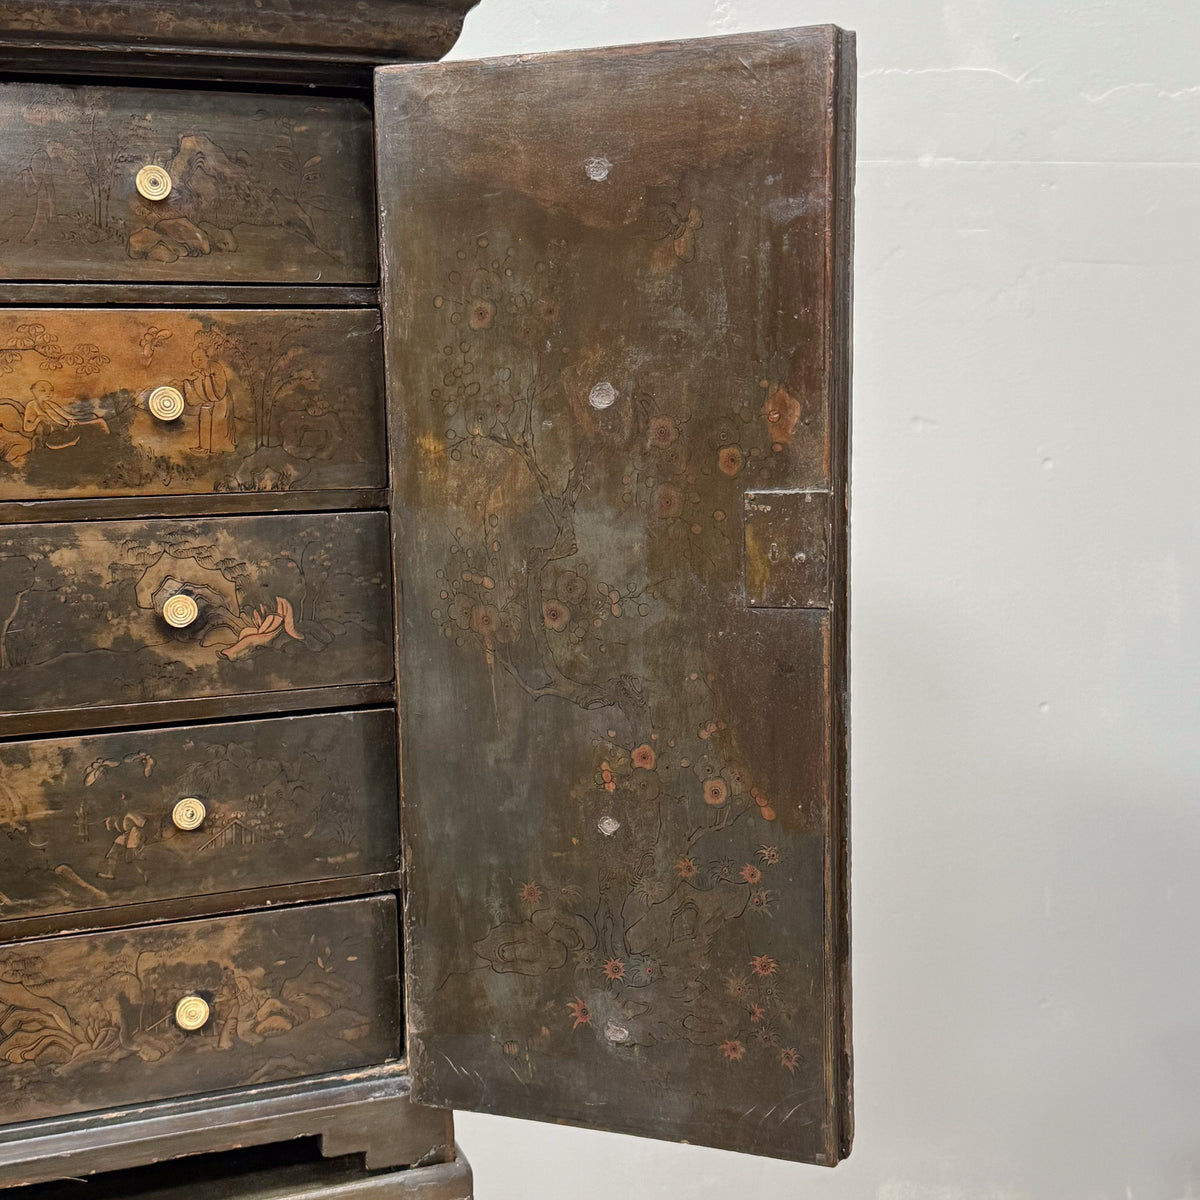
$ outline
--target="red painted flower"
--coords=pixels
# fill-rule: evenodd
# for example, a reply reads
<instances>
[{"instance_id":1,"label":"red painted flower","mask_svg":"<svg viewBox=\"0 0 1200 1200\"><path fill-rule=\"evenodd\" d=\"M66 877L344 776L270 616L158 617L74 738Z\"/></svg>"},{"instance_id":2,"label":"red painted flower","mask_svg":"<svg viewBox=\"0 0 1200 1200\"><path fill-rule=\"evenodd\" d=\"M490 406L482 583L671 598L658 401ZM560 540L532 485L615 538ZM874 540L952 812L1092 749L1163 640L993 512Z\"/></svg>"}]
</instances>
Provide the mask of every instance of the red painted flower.
<instances>
[{"instance_id":1,"label":"red painted flower","mask_svg":"<svg viewBox=\"0 0 1200 1200\"><path fill-rule=\"evenodd\" d=\"M669 484L662 484L656 490L653 497L653 510L659 518L670 519L679 516L682 511L682 500L678 491L675 487Z\"/></svg>"},{"instance_id":2,"label":"red painted flower","mask_svg":"<svg viewBox=\"0 0 1200 1200\"><path fill-rule=\"evenodd\" d=\"M589 1010L585 1003L577 996L575 999L567 1004L570 1014L574 1018L572 1029L576 1029L581 1025L586 1025L591 1023L591 1015Z\"/></svg>"},{"instance_id":3,"label":"red painted flower","mask_svg":"<svg viewBox=\"0 0 1200 1200\"><path fill-rule=\"evenodd\" d=\"M556 590L559 598L568 604L578 604L583 602L587 595L587 584L581 575L573 571L566 571L557 579Z\"/></svg>"},{"instance_id":4,"label":"red painted flower","mask_svg":"<svg viewBox=\"0 0 1200 1200\"><path fill-rule=\"evenodd\" d=\"M634 767L646 770L653 770L656 764L656 755L654 749L648 744L641 744L632 753L631 758Z\"/></svg>"},{"instance_id":5,"label":"red painted flower","mask_svg":"<svg viewBox=\"0 0 1200 1200\"><path fill-rule=\"evenodd\" d=\"M556 600L551 600L543 602L543 616L545 625L552 630L561 631L569 624L571 616L570 609L564 604Z\"/></svg>"},{"instance_id":6,"label":"red painted flower","mask_svg":"<svg viewBox=\"0 0 1200 1200\"><path fill-rule=\"evenodd\" d=\"M764 845L758 848L757 854L761 861L767 865L777 865L780 860L780 856L778 848L772 845Z\"/></svg>"},{"instance_id":7,"label":"red painted flower","mask_svg":"<svg viewBox=\"0 0 1200 1200\"><path fill-rule=\"evenodd\" d=\"M495 305L487 299L477 299L472 305L469 320L470 327L475 330L487 329L491 326L495 312Z\"/></svg>"},{"instance_id":8,"label":"red painted flower","mask_svg":"<svg viewBox=\"0 0 1200 1200\"><path fill-rule=\"evenodd\" d=\"M603 966L603 972L606 978L612 981L620 980L624 978L625 972L625 964L619 958L613 957L606 960Z\"/></svg>"},{"instance_id":9,"label":"red painted flower","mask_svg":"<svg viewBox=\"0 0 1200 1200\"><path fill-rule=\"evenodd\" d=\"M768 955L758 955L751 958L750 965L754 974L761 977L768 977L774 974L778 968L778 962Z\"/></svg>"},{"instance_id":10,"label":"red painted flower","mask_svg":"<svg viewBox=\"0 0 1200 1200\"><path fill-rule=\"evenodd\" d=\"M720 1051L728 1062L739 1062L744 1058L745 1052L745 1046L741 1041L732 1039L721 1044Z\"/></svg>"},{"instance_id":11,"label":"red painted flower","mask_svg":"<svg viewBox=\"0 0 1200 1200\"><path fill-rule=\"evenodd\" d=\"M721 448L718 454L718 468L724 474L730 477L736 476L740 471L744 463L744 457L740 448L735 445L729 445Z\"/></svg>"},{"instance_id":12,"label":"red painted flower","mask_svg":"<svg viewBox=\"0 0 1200 1200\"><path fill-rule=\"evenodd\" d=\"M799 1064L799 1056L798 1051L794 1048L784 1048L780 1050L779 1060L781 1065L790 1073L794 1073Z\"/></svg>"},{"instance_id":13,"label":"red painted flower","mask_svg":"<svg viewBox=\"0 0 1200 1200\"><path fill-rule=\"evenodd\" d=\"M653 446L663 448L669 447L676 439L678 432L675 420L667 416L656 416L650 420L648 437L649 443Z\"/></svg>"},{"instance_id":14,"label":"red painted flower","mask_svg":"<svg viewBox=\"0 0 1200 1200\"><path fill-rule=\"evenodd\" d=\"M748 1007L750 1018L753 1023L758 1023L762 1021L766 1014L766 1010L761 1006L755 1003L751 1003Z\"/></svg>"},{"instance_id":15,"label":"red painted flower","mask_svg":"<svg viewBox=\"0 0 1200 1200\"><path fill-rule=\"evenodd\" d=\"M704 786L703 793L705 804L716 807L723 805L728 797L728 788L723 779L718 777L708 780Z\"/></svg>"},{"instance_id":16,"label":"red painted flower","mask_svg":"<svg viewBox=\"0 0 1200 1200\"><path fill-rule=\"evenodd\" d=\"M741 869L740 874L742 879L746 882L753 885L759 883L762 877L760 869L752 864L746 864Z\"/></svg>"},{"instance_id":17,"label":"red painted flower","mask_svg":"<svg viewBox=\"0 0 1200 1200\"><path fill-rule=\"evenodd\" d=\"M688 879L692 878L697 874L698 868L696 862L691 857L684 857L677 860L673 866L681 879Z\"/></svg>"},{"instance_id":18,"label":"red painted flower","mask_svg":"<svg viewBox=\"0 0 1200 1200\"><path fill-rule=\"evenodd\" d=\"M530 906L535 906L541 902L543 894L542 888L535 882L527 882L520 887L519 894L520 900L524 903Z\"/></svg>"},{"instance_id":19,"label":"red painted flower","mask_svg":"<svg viewBox=\"0 0 1200 1200\"><path fill-rule=\"evenodd\" d=\"M471 628L477 633L487 637L495 635L500 630L500 613L494 605L477 605L472 609L471 618Z\"/></svg>"}]
</instances>

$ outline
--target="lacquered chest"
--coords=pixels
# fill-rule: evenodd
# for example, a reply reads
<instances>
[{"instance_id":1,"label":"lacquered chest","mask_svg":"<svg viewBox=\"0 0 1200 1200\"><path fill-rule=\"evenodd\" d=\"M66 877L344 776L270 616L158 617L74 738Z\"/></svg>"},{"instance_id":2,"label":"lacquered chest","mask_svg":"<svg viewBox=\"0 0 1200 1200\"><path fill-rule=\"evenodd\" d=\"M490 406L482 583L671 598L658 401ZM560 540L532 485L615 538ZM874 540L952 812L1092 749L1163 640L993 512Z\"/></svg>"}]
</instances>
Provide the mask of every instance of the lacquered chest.
<instances>
[{"instance_id":1,"label":"lacquered chest","mask_svg":"<svg viewBox=\"0 0 1200 1200\"><path fill-rule=\"evenodd\" d=\"M467 2L400 6L372 0L347 18L230 4L225 19L168 3L143 30L127 4L51 5L0 33L0 582L0 1096L0 1183L16 1184L306 1136L364 1166L449 1200L470 1188L446 1110L481 1107L833 1165L850 1144L846 872L847 491L853 46L834 28L476 64L382 65L436 56L452 43Z\"/></svg>"}]
</instances>

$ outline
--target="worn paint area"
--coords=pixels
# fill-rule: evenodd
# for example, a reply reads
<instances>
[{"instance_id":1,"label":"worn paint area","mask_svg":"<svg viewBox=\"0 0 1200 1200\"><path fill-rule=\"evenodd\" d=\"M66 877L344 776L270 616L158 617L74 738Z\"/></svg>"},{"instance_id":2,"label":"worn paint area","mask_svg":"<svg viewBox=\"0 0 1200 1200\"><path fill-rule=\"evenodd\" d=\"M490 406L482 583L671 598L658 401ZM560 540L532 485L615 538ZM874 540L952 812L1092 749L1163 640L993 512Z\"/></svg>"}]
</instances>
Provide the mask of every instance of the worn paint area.
<instances>
[{"instance_id":1,"label":"worn paint area","mask_svg":"<svg viewBox=\"0 0 1200 1200\"><path fill-rule=\"evenodd\" d=\"M64 310L16 310L0 313L0 500L96 496L268 492L382 486L386 481L383 444L382 369L378 315L370 311ZM166 419L156 414L151 398L160 387L177 392L178 411Z\"/></svg>"}]
</instances>

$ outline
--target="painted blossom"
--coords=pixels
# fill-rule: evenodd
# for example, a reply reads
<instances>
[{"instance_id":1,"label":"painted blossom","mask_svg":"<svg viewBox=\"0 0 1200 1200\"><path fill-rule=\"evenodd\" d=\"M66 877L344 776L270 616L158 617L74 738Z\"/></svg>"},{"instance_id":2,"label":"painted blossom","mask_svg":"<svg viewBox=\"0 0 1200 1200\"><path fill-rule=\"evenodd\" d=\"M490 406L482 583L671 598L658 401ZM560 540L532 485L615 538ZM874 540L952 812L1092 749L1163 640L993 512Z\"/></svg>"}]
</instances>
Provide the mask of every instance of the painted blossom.
<instances>
[{"instance_id":1,"label":"painted blossom","mask_svg":"<svg viewBox=\"0 0 1200 1200\"><path fill-rule=\"evenodd\" d=\"M652 418L649 423L648 440L651 445L660 448L666 448L673 444L678 434L677 426L674 419L668 416L657 416Z\"/></svg>"},{"instance_id":2,"label":"painted blossom","mask_svg":"<svg viewBox=\"0 0 1200 1200\"><path fill-rule=\"evenodd\" d=\"M720 471L727 476L732 477L739 473L744 463L744 457L740 447L733 445L721 447L718 455L717 464Z\"/></svg>"},{"instance_id":3,"label":"painted blossom","mask_svg":"<svg viewBox=\"0 0 1200 1200\"><path fill-rule=\"evenodd\" d=\"M543 618L546 626L555 631L562 631L569 624L571 616L570 609L564 604L556 600L548 600L543 603Z\"/></svg>"},{"instance_id":4,"label":"painted blossom","mask_svg":"<svg viewBox=\"0 0 1200 1200\"><path fill-rule=\"evenodd\" d=\"M694 877L697 873L698 867L694 859L690 857L682 857L674 863L674 868L681 879L689 879Z\"/></svg>"},{"instance_id":5,"label":"painted blossom","mask_svg":"<svg viewBox=\"0 0 1200 1200\"><path fill-rule=\"evenodd\" d=\"M572 1030L576 1029L581 1025L591 1024L591 1014L585 1002L577 996L573 1001L568 1002L567 1006L573 1021Z\"/></svg>"},{"instance_id":6,"label":"painted blossom","mask_svg":"<svg viewBox=\"0 0 1200 1200\"><path fill-rule=\"evenodd\" d=\"M477 299L472 303L469 319L469 325L474 330L481 330L491 328L495 313L495 304L488 299Z\"/></svg>"},{"instance_id":7,"label":"painted blossom","mask_svg":"<svg viewBox=\"0 0 1200 1200\"><path fill-rule=\"evenodd\" d=\"M721 1044L720 1051L728 1062L739 1062L744 1058L745 1052L745 1046L741 1041L734 1039L730 1039Z\"/></svg>"},{"instance_id":8,"label":"painted blossom","mask_svg":"<svg viewBox=\"0 0 1200 1200\"><path fill-rule=\"evenodd\" d=\"M634 767L646 770L653 770L656 764L656 755L654 749L648 744L642 744L632 752L631 759Z\"/></svg>"}]
</instances>

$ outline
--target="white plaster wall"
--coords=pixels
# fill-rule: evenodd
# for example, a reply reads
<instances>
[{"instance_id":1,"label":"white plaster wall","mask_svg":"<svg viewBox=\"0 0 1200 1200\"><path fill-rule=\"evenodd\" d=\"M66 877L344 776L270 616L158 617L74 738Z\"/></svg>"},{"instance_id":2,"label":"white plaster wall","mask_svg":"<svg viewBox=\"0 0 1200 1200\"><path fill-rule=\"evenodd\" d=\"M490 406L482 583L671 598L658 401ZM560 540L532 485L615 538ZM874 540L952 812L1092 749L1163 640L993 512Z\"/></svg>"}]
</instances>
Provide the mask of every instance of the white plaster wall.
<instances>
[{"instance_id":1,"label":"white plaster wall","mask_svg":"<svg viewBox=\"0 0 1200 1200\"><path fill-rule=\"evenodd\" d=\"M712 34L830 21L858 30L860 73L853 502L853 889L857 1140L851 1159L833 1171L486 1116L463 1115L457 1125L483 1200L740 1197L768 1200L1177 1200L1200 1196L1200 769L1197 753L1200 706L1200 396L1200 3L1180 0L481 0L454 54L461 57Z\"/></svg>"}]
</instances>

